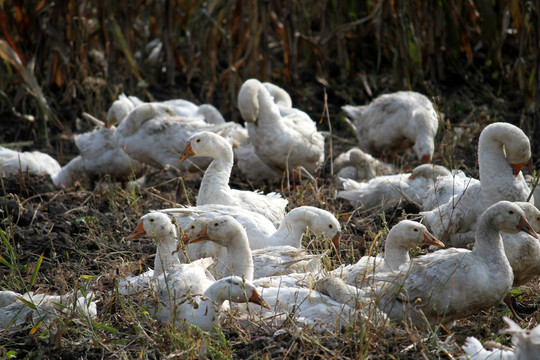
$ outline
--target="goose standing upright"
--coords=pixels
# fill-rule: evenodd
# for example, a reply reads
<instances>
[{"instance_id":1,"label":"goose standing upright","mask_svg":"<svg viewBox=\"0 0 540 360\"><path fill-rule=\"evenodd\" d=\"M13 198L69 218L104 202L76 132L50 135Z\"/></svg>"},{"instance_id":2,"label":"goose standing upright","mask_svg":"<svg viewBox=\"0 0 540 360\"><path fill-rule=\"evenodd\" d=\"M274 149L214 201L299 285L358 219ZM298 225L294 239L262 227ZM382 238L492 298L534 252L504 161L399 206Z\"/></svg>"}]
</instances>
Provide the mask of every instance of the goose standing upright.
<instances>
[{"instance_id":1,"label":"goose standing upright","mask_svg":"<svg viewBox=\"0 0 540 360\"><path fill-rule=\"evenodd\" d=\"M449 201L433 209L420 213L424 216L426 226L431 230L433 234L450 246L464 247L474 241L476 221L485 209L497 202L502 200L513 201L527 201L530 191L520 170L531 156L530 143L528 138L522 130L511 124L502 122L488 125L482 132L479 139L478 153L480 176L480 182L474 181L463 186L461 191L452 196Z\"/></svg>"},{"instance_id":2,"label":"goose standing upright","mask_svg":"<svg viewBox=\"0 0 540 360\"><path fill-rule=\"evenodd\" d=\"M432 325L440 323L451 324L454 320L469 316L497 304L508 294L513 282L513 272L505 254L500 232L514 234L523 231L535 237L538 237L526 219L523 210L516 204L506 201L501 201L488 208L481 216L477 225L475 245L472 250L453 248L441 250L413 259L410 266L403 269L396 277L396 273L387 276L388 283L377 290L377 303L379 308L387 313L390 318L405 321L410 321L418 327L426 327L426 321ZM378 279L384 279L381 274Z\"/></svg>"},{"instance_id":3,"label":"goose standing upright","mask_svg":"<svg viewBox=\"0 0 540 360\"><path fill-rule=\"evenodd\" d=\"M255 148L255 152L261 160L280 173L302 166L310 173L314 173L322 164L324 160L324 136L317 131L316 125L305 112L288 106L288 101L279 101L283 106L276 104L267 86L254 79L248 79L242 86L238 95L238 107L246 124L250 139Z\"/></svg>"},{"instance_id":4,"label":"goose standing upright","mask_svg":"<svg viewBox=\"0 0 540 360\"><path fill-rule=\"evenodd\" d=\"M269 219L275 224L279 224L285 215L285 207L287 206L288 200L282 198L280 194L272 193L265 195L257 192L236 190L229 187L229 179L233 165L234 158L232 147L224 138L211 132L204 131L195 134L190 137L182 155L179 161L184 161L187 157L192 156L196 157L205 156L213 158L203 177L197 198L197 205L215 204L232 205L236 205L261 214Z\"/></svg>"},{"instance_id":5,"label":"goose standing upright","mask_svg":"<svg viewBox=\"0 0 540 360\"><path fill-rule=\"evenodd\" d=\"M379 96L366 106L356 106L346 105L342 107L346 114L353 119L356 129L358 140L361 148L371 154L379 154L389 152L398 152L412 146L419 159L424 163L430 163L435 149L434 139L438 129L438 116L430 100L425 96L419 93L410 91L401 91Z\"/></svg>"}]
</instances>

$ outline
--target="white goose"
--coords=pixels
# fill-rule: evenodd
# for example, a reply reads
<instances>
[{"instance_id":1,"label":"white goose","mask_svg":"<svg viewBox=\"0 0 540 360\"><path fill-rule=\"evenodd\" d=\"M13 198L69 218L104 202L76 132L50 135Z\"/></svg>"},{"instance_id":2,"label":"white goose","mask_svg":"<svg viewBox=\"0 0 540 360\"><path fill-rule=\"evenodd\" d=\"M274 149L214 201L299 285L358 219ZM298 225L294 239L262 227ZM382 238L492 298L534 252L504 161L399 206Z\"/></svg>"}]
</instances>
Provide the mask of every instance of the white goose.
<instances>
[{"instance_id":1,"label":"white goose","mask_svg":"<svg viewBox=\"0 0 540 360\"><path fill-rule=\"evenodd\" d=\"M262 161L280 173L287 170L302 166L310 173L315 172L322 164L324 160L324 136L317 131L316 125L307 114L295 108L287 107L289 103L278 100L283 106L276 104L268 88L255 79L250 79L243 83L238 95L238 107L245 122L251 141L254 145L255 151Z\"/></svg>"},{"instance_id":2,"label":"white goose","mask_svg":"<svg viewBox=\"0 0 540 360\"><path fill-rule=\"evenodd\" d=\"M341 108L353 119L356 129L358 140L361 148L371 154L378 154L390 152L398 152L412 146L419 159L424 163L431 162L435 147L434 139L438 129L438 116L430 100L425 96L419 93L410 91L401 91L379 96L366 106L356 106L346 105Z\"/></svg>"},{"instance_id":3,"label":"white goose","mask_svg":"<svg viewBox=\"0 0 540 360\"><path fill-rule=\"evenodd\" d=\"M158 103L144 103L134 108L118 127L116 135L116 140L125 150L129 156L144 163L160 169L169 166L177 166L178 157L184 149L190 136L200 131L206 130L216 132L228 130L234 134L235 130L242 131L243 127L234 123L226 123L215 125L205 122L205 116L201 113L208 108L200 106L197 111L189 117L181 117L177 115L172 107ZM184 163L180 168L197 167L206 167L210 161L207 157Z\"/></svg>"},{"instance_id":4,"label":"white goose","mask_svg":"<svg viewBox=\"0 0 540 360\"><path fill-rule=\"evenodd\" d=\"M179 161L183 161L189 156L205 156L213 158L203 177L197 198L197 205L216 204L231 205L235 205L246 208L248 210L262 214L276 224L280 223L284 216L288 200L282 198L280 194L272 193L265 195L257 192L236 190L229 187L229 179L233 165L233 153L231 145L223 137L210 132L205 131L194 134L190 137L182 155Z\"/></svg>"},{"instance_id":5,"label":"white goose","mask_svg":"<svg viewBox=\"0 0 540 360\"><path fill-rule=\"evenodd\" d=\"M502 333L511 334L512 338L513 347L507 350L503 349L486 350L478 340L474 337L468 337L463 349L467 354L459 358L462 360L514 360L531 360L540 358L540 325L530 330L524 329L506 316L502 318L510 328L499 331Z\"/></svg>"},{"instance_id":6,"label":"white goose","mask_svg":"<svg viewBox=\"0 0 540 360\"><path fill-rule=\"evenodd\" d=\"M328 211L310 206L302 206L294 209L287 213L281 222L277 230L270 220L262 215L237 206L217 205L210 204L194 207L163 209L159 211L175 217L180 227L186 229L193 220L202 216L210 218L225 215L229 215L235 218L246 230L251 250L254 250L273 246L288 245L297 248L302 248L302 237L308 230L316 236L327 235L335 245L339 242L341 227L334 215Z\"/></svg>"},{"instance_id":7,"label":"white goose","mask_svg":"<svg viewBox=\"0 0 540 360\"><path fill-rule=\"evenodd\" d=\"M21 294L10 291L0 291L0 329L10 331L16 331L26 324L34 326L42 321L44 325L48 325L55 319L59 317L76 316L82 318L95 318L97 315L96 303L92 291L85 294L80 292L63 295L36 294L32 292Z\"/></svg>"},{"instance_id":8,"label":"white goose","mask_svg":"<svg viewBox=\"0 0 540 360\"><path fill-rule=\"evenodd\" d=\"M134 238L145 235L150 235L155 239L157 246L155 265L156 271L149 271L136 277L130 277L119 282L118 287L120 293L126 295L143 295L150 312L154 314L159 321L163 322L174 321L177 325L184 321L197 326L204 330L209 330L218 324L217 311L225 300L237 302L252 302L263 306L267 306L256 290L253 284L240 278L231 276L216 281L207 273L207 268L213 263L212 259L201 259L188 264L181 264L177 256L172 254L176 247L175 226L167 216L158 212L152 212L142 217L136 229L130 237ZM153 302L156 298L158 303Z\"/></svg>"},{"instance_id":9,"label":"white goose","mask_svg":"<svg viewBox=\"0 0 540 360\"><path fill-rule=\"evenodd\" d=\"M449 170L442 166L429 164L423 164L415 168L412 173L408 173L393 175L375 177L367 182L360 183L350 179L342 179L344 190L338 192L337 197L346 199L355 207L361 207L364 209L373 209L379 206L387 207L402 199L406 199L421 204L429 192L433 187L438 176L442 176L450 174Z\"/></svg>"},{"instance_id":10,"label":"white goose","mask_svg":"<svg viewBox=\"0 0 540 360\"><path fill-rule=\"evenodd\" d=\"M61 171L53 177L54 184L58 186L71 186L74 180L83 177L95 178L107 174L111 175L115 180L122 181L143 176L147 169L146 165L128 156L122 147L116 140L117 128L101 126L99 128L87 133L76 135L74 139L76 145L80 152L80 155L71 160L69 163L62 167Z\"/></svg>"},{"instance_id":11,"label":"white goose","mask_svg":"<svg viewBox=\"0 0 540 360\"><path fill-rule=\"evenodd\" d=\"M381 175L391 175L397 172L394 166L391 164L380 161L374 158L369 154L364 152L358 148L353 148L348 151L339 155L334 161L334 171L336 171L336 177L341 178L346 178L356 180L368 180Z\"/></svg>"},{"instance_id":12,"label":"white goose","mask_svg":"<svg viewBox=\"0 0 540 360\"><path fill-rule=\"evenodd\" d=\"M461 192L457 192L449 201L433 209L421 213L425 218L425 224L436 236L450 246L458 246L462 247L474 241L474 232L476 221L482 212L493 204L501 200L514 201L527 201L530 191L520 170L531 155L529 139L519 128L508 123L493 123L484 128L480 136L478 150L480 177L480 182L464 183L468 185Z\"/></svg>"},{"instance_id":13,"label":"white goose","mask_svg":"<svg viewBox=\"0 0 540 360\"><path fill-rule=\"evenodd\" d=\"M355 264L342 266L332 271L330 274L343 278L346 284L360 287L359 285L366 279L375 274L391 271L396 271L410 263L410 259L409 250L416 246L429 245L444 247L444 245L430 233L424 225L410 220L402 220L389 231L385 242L384 257L379 256L364 256Z\"/></svg>"},{"instance_id":14,"label":"white goose","mask_svg":"<svg viewBox=\"0 0 540 360\"><path fill-rule=\"evenodd\" d=\"M4 177L12 175L17 175L20 171L23 173L29 172L31 174L37 175L42 173L46 173L53 179L61 170L60 164L53 158L49 155L38 151L26 152L21 152L13 150L0 146L0 176Z\"/></svg>"},{"instance_id":15,"label":"white goose","mask_svg":"<svg viewBox=\"0 0 540 360\"><path fill-rule=\"evenodd\" d=\"M396 277L396 273L387 276L388 284L378 288L376 300L379 308L387 313L390 318L410 322L419 327L426 327L426 321L430 324L451 324L455 319L463 318L499 303L508 294L513 282L513 272L505 254L500 232L515 234L522 231L538 237L527 221L523 210L515 204L507 201L501 201L488 208L479 219L476 232L476 241L472 250L453 248L441 250L413 259L410 266L403 269ZM382 274L378 278L383 279L386 275Z\"/></svg>"},{"instance_id":16,"label":"white goose","mask_svg":"<svg viewBox=\"0 0 540 360\"><path fill-rule=\"evenodd\" d=\"M193 221L189 228L185 233L184 242L188 248L204 240L208 240L226 249L226 251L217 250L214 254L218 259L216 269L217 277L235 274L250 280L271 276L305 271L319 272L321 267L320 256L307 254L304 250L290 246L273 246L251 251L247 236L240 223L230 216L225 215L208 220L204 218L199 218Z\"/></svg>"},{"instance_id":17,"label":"white goose","mask_svg":"<svg viewBox=\"0 0 540 360\"><path fill-rule=\"evenodd\" d=\"M538 240L532 236L523 232L515 234L501 234L503 242L505 253L512 268L514 276L513 286L516 287L526 284L540 274L540 244ZM533 204L525 202L515 202L523 210L528 221L535 232L540 232L540 210L536 208Z\"/></svg>"}]
</instances>

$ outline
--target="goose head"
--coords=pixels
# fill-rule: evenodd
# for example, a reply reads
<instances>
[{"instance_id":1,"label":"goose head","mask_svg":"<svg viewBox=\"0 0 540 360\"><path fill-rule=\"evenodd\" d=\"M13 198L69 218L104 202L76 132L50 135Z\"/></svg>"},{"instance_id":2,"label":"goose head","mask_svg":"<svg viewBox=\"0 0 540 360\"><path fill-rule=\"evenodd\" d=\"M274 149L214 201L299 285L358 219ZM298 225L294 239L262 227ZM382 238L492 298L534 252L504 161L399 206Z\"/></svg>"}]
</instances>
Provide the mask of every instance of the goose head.
<instances>
[{"instance_id":1,"label":"goose head","mask_svg":"<svg viewBox=\"0 0 540 360\"><path fill-rule=\"evenodd\" d=\"M483 223L483 226L494 228L501 232L513 234L523 231L536 238L538 237L534 230L527 220L524 211L517 204L507 201L499 201L499 202L489 207L481 216L479 222Z\"/></svg>"},{"instance_id":2,"label":"goose head","mask_svg":"<svg viewBox=\"0 0 540 360\"><path fill-rule=\"evenodd\" d=\"M232 154L232 148L225 138L213 132L203 131L192 135L188 140L184 151L180 158L179 163L191 156L197 157L202 156L206 156L214 158L219 154L224 152Z\"/></svg>"},{"instance_id":3,"label":"goose head","mask_svg":"<svg viewBox=\"0 0 540 360\"><path fill-rule=\"evenodd\" d=\"M335 246L339 246L339 242L341 234L341 228L340 224L333 214L325 210L309 206L301 206L290 211L287 217L292 218L294 222L298 221L305 224L310 231L317 236L327 235Z\"/></svg>"},{"instance_id":4,"label":"goose head","mask_svg":"<svg viewBox=\"0 0 540 360\"><path fill-rule=\"evenodd\" d=\"M527 220L531 226L533 230L537 233L540 232L540 210L535 207L532 203L526 202L515 202L515 204L519 206L523 211Z\"/></svg>"},{"instance_id":5,"label":"goose head","mask_svg":"<svg viewBox=\"0 0 540 360\"><path fill-rule=\"evenodd\" d=\"M213 300L219 303L226 300L237 303L248 302L257 304L267 309L270 309L270 307L258 292L254 284L237 276L229 276L217 281L207 290L206 295ZM211 292L211 294L207 293Z\"/></svg>"},{"instance_id":6,"label":"goose head","mask_svg":"<svg viewBox=\"0 0 540 360\"><path fill-rule=\"evenodd\" d=\"M237 220L228 215L216 217L210 220L196 236L188 239L188 244L196 243L201 241L210 240L221 246L228 247L235 244L239 236L245 239L245 243L248 244L247 236L245 230ZM201 222L197 221L194 225L196 227L200 226Z\"/></svg>"},{"instance_id":7,"label":"goose head","mask_svg":"<svg viewBox=\"0 0 540 360\"><path fill-rule=\"evenodd\" d=\"M154 238L158 244L162 241L169 241L174 244L176 228L169 217L163 213L157 212L152 212L141 217L135 230L128 236L127 240L132 240L143 236L148 235Z\"/></svg>"},{"instance_id":8,"label":"goose head","mask_svg":"<svg viewBox=\"0 0 540 360\"><path fill-rule=\"evenodd\" d=\"M423 177L427 179L436 180L440 176L446 176L452 174L449 170L443 166L430 164L423 164L416 167L413 171L409 177L409 180L412 180L416 178Z\"/></svg>"},{"instance_id":9,"label":"goose head","mask_svg":"<svg viewBox=\"0 0 540 360\"><path fill-rule=\"evenodd\" d=\"M258 94L259 90L263 88L263 85L258 80L254 79L246 80L240 89L238 96L238 107L242 117L245 121L251 123L255 123L259 115L259 107Z\"/></svg>"},{"instance_id":10,"label":"goose head","mask_svg":"<svg viewBox=\"0 0 540 360\"><path fill-rule=\"evenodd\" d=\"M444 247L445 245L429 232L425 226L417 222L409 220L402 220L389 231L386 242L386 246L389 247L403 248L408 250L416 246L427 245L431 245L439 247Z\"/></svg>"}]
</instances>

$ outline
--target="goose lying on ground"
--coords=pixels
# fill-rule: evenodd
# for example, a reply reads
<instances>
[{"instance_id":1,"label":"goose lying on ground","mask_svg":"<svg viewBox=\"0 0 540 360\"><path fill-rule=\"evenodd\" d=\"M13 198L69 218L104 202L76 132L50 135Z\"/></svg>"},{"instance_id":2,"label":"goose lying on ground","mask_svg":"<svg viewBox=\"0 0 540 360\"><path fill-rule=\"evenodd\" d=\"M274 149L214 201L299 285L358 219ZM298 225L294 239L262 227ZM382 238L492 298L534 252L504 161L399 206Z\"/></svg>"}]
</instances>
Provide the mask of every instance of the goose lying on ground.
<instances>
[{"instance_id":1,"label":"goose lying on ground","mask_svg":"<svg viewBox=\"0 0 540 360\"><path fill-rule=\"evenodd\" d=\"M177 166L178 157L184 149L190 136L198 132L205 130L216 132L228 130L234 133L234 129L242 130L242 126L234 123L226 123L214 125L205 122L205 116L198 111L204 111L205 107L200 107L191 117L181 117L175 114L174 109L164 104L144 103L134 108L118 127L116 138L129 156L144 163L160 169L169 166ZM210 161L207 157L187 162L179 167L182 169L193 166L206 168Z\"/></svg>"},{"instance_id":2,"label":"goose lying on ground","mask_svg":"<svg viewBox=\"0 0 540 360\"><path fill-rule=\"evenodd\" d=\"M397 172L393 165L378 160L374 158L369 154L364 152L358 148L353 148L346 152L339 155L334 161L334 169L337 178L346 178L354 180L368 180L381 175L391 175Z\"/></svg>"},{"instance_id":3,"label":"goose lying on ground","mask_svg":"<svg viewBox=\"0 0 540 360\"><path fill-rule=\"evenodd\" d=\"M363 183L348 179L342 179L344 190L338 192L337 197L346 199L355 207L360 207L367 210L376 208L380 206L387 207L402 199L413 201L421 205L423 200L433 187L438 176L442 176L450 174L449 170L442 166L428 164L424 164L415 168L412 173L401 174L384 176L380 176Z\"/></svg>"},{"instance_id":4,"label":"goose lying on ground","mask_svg":"<svg viewBox=\"0 0 540 360\"><path fill-rule=\"evenodd\" d=\"M467 337L463 350L466 352L466 356L461 356L460 359L465 360L486 360L490 359L495 360L519 360L540 359L540 326L537 326L531 330L524 329L506 316L502 319L508 324L509 328L499 331L502 333L511 334L512 338L513 348L506 350L502 349L486 350L478 340L474 337Z\"/></svg>"},{"instance_id":5,"label":"goose lying on ground","mask_svg":"<svg viewBox=\"0 0 540 360\"><path fill-rule=\"evenodd\" d=\"M26 152L20 152L0 146L0 176L4 177L19 174L19 171L23 173L29 172L28 173L36 175L45 173L54 178L61 170L60 164L53 158L49 155L38 151Z\"/></svg>"},{"instance_id":6,"label":"goose lying on ground","mask_svg":"<svg viewBox=\"0 0 540 360\"><path fill-rule=\"evenodd\" d=\"M199 218L193 221L185 235L184 241L188 248L204 240L209 240L221 247L226 247L225 251L216 249L214 254L217 258L216 274L218 278L226 275L235 274L250 280L271 276L296 272L319 272L321 268L320 256L307 254L304 250L290 246L273 246L251 251L247 236L240 223L230 216L225 215L208 220L204 218Z\"/></svg>"},{"instance_id":7,"label":"goose lying on ground","mask_svg":"<svg viewBox=\"0 0 540 360\"><path fill-rule=\"evenodd\" d=\"M96 304L92 291L85 294L80 292L63 295L36 294L32 292L21 294L11 291L0 291L0 329L11 331L16 331L26 324L35 326L42 321L42 325L48 325L55 319L59 317L66 317L95 318L97 315Z\"/></svg>"},{"instance_id":8,"label":"goose lying on ground","mask_svg":"<svg viewBox=\"0 0 540 360\"><path fill-rule=\"evenodd\" d=\"M419 159L424 163L430 163L435 149L434 139L438 129L438 116L430 100L425 96L419 93L410 91L401 91L379 96L366 106L354 106L346 105L341 107L354 122L360 147L369 153L375 155L390 152L398 152L412 146Z\"/></svg>"},{"instance_id":9,"label":"goose lying on ground","mask_svg":"<svg viewBox=\"0 0 540 360\"><path fill-rule=\"evenodd\" d=\"M280 173L294 169L299 166L304 167L308 172L313 173L321 166L324 160L324 136L317 131L316 125L307 114L297 109L288 107L288 102L283 106L276 104L268 88L255 79L248 79L242 86L238 95L238 107L245 122L252 143L259 158L276 171Z\"/></svg>"},{"instance_id":10,"label":"goose lying on ground","mask_svg":"<svg viewBox=\"0 0 540 360\"><path fill-rule=\"evenodd\" d=\"M341 232L341 226L333 214L325 210L309 206L302 206L294 209L287 213L281 222L277 230L269 219L260 214L249 211L237 206L217 205L210 204L194 207L163 209L159 211L175 217L178 224L184 229L195 219L201 216L212 218L224 215L230 215L240 222L247 232L250 248L254 250L272 246L289 245L296 248L302 248L302 237L308 230L316 236L328 236L334 244L338 244ZM197 255L192 258L201 257Z\"/></svg>"},{"instance_id":11,"label":"goose lying on ground","mask_svg":"<svg viewBox=\"0 0 540 360\"><path fill-rule=\"evenodd\" d=\"M248 210L262 214L269 219L275 224L279 224L285 215L285 211L288 201L282 198L280 194L272 193L265 195L257 192L232 189L228 185L233 163L233 153L231 145L222 137L216 134L204 131L195 134L191 136L179 161L184 161L187 157L192 156L196 157L205 156L213 158L203 177L197 198L197 205L216 204L240 206Z\"/></svg>"},{"instance_id":12,"label":"goose lying on ground","mask_svg":"<svg viewBox=\"0 0 540 360\"><path fill-rule=\"evenodd\" d=\"M116 139L117 128L113 127L109 127L102 126L92 131L82 134L76 135L74 139L76 145L81 154L73 159L61 169L61 170L53 179L54 184L58 186L72 186L73 180L82 177L96 178L108 174L114 179L120 181L137 178L143 175L148 170L146 165L128 156Z\"/></svg>"},{"instance_id":13,"label":"goose lying on ground","mask_svg":"<svg viewBox=\"0 0 540 360\"><path fill-rule=\"evenodd\" d=\"M523 231L535 237L538 237L527 221L524 213L518 205L507 201L501 201L488 208L481 216L477 225L475 245L472 250L453 248L441 250L413 259L410 266L403 268L399 274L394 273L387 276L383 274L376 277L390 282L378 289L376 299L379 308L387 313L391 319L398 319L425 328L429 324L451 324L454 320L466 317L499 303L511 289L513 281L513 272L505 254L500 232L513 234Z\"/></svg>"},{"instance_id":14,"label":"goose lying on ground","mask_svg":"<svg viewBox=\"0 0 540 360\"><path fill-rule=\"evenodd\" d=\"M384 257L379 256L364 256L355 264L342 266L332 271L330 274L343 278L346 284L361 287L360 285L365 279L369 279L372 275L391 271L396 271L410 263L410 258L409 253L410 249L416 246L427 245L432 245L444 248L444 244L430 234L424 225L410 220L402 220L389 231L385 242Z\"/></svg>"},{"instance_id":15,"label":"goose lying on ground","mask_svg":"<svg viewBox=\"0 0 540 360\"><path fill-rule=\"evenodd\" d=\"M446 245L463 247L474 241L474 231L476 222L481 213L493 204L501 200L514 201L527 201L530 191L520 170L531 155L529 139L519 128L508 123L494 123L487 126L480 135L478 151L480 175L480 182L474 182L465 187L462 192L458 192L447 202L434 209L420 213L425 216L425 224L438 238L443 240Z\"/></svg>"}]
</instances>

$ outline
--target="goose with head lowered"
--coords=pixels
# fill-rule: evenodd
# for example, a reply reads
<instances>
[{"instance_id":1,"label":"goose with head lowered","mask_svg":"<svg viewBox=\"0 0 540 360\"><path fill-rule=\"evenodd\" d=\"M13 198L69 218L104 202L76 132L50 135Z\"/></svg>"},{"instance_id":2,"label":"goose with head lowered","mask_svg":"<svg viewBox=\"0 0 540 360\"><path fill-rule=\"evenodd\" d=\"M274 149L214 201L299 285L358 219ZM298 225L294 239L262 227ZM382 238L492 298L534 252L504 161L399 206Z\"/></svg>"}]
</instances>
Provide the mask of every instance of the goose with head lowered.
<instances>
[{"instance_id":1,"label":"goose with head lowered","mask_svg":"<svg viewBox=\"0 0 540 360\"><path fill-rule=\"evenodd\" d=\"M213 159L204 174L197 197L197 205L216 204L239 206L251 211L259 213L266 217L275 224L279 224L285 215L285 207L287 206L288 200L282 198L281 195L274 193L264 195L258 192L248 191L244 191L230 188L229 181L234 159L232 147L228 141L222 137L212 132L203 131L195 134L190 137L183 153L180 159L182 161L191 156L196 157L203 156L210 157Z\"/></svg>"},{"instance_id":2,"label":"goose with head lowered","mask_svg":"<svg viewBox=\"0 0 540 360\"><path fill-rule=\"evenodd\" d=\"M278 96L277 104L272 95L277 93L276 86L270 87L255 79L248 79L241 87L238 96L238 107L246 125L250 139L259 158L274 170L280 173L294 169L299 166L304 167L308 172L313 173L321 166L324 160L324 136L317 130L315 122L303 111L290 107L290 96ZM289 99L283 101L284 97Z\"/></svg>"},{"instance_id":3,"label":"goose with head lowered","mask_svg":"<svg viewBox=\"0 0 540 360\"><path fill-rule=\"evenodd\" d=\"M423 163L430 163L435 149L434 139L438 129L438 116L430 100L425 96L419 93L410 91L400 91L394 93L381 95L366 106L356 106L346 105L342 107L345 112L354 122L360 147L369 153L374 155L391 152L399 152L412 146L419 160Z\"/></svg>"},{"instance_id":4,"label":"goose with head lowered","mask_svg":"<svg viewBox=\"0 0 540 360\"><path fill-rule=\"evenodd\" d=\"M458 181L456 189L443 192L455 194L445 203L441 203L433 209L421 213L424 217L426 225L431 232L449 246L463 247L474 242L475 230L477 220L488 207L501 200L512 201L527 201L530 191L520 170L530 157L531 152L529 139L521 129L509 123L500 122L487 125L480 134L478 150L480 181ZM456 183L451 174L451 178L446 183L453 188Z\"/></svg>"},{"instance_id":5,"label":"goose with head lowered","mask_svg":"<svg viewBox=\"0 0 540 360\"><path fill-rule=\"evenodd\" d=\"M513 234L523 231L534 237L538 237L526 219L523 210L516 204L506 201L501 201L488 208L481 216L477 224L475 245L472 250L453 248L441 250L413 259L410 265L391 274L382 274L377 276L377 280L383 280L376 290L376 300L379 308L387 313L391 319L398 319L405 322L410 322L421 328L439 324L445 325L452 324L454 320L466 317L497 304L507 295L513 285L513 272L504 251L501 232Z\"/></svg>"}]
</instances>

